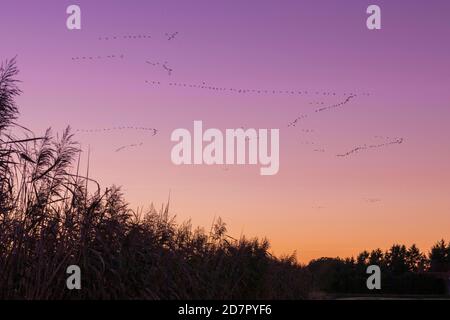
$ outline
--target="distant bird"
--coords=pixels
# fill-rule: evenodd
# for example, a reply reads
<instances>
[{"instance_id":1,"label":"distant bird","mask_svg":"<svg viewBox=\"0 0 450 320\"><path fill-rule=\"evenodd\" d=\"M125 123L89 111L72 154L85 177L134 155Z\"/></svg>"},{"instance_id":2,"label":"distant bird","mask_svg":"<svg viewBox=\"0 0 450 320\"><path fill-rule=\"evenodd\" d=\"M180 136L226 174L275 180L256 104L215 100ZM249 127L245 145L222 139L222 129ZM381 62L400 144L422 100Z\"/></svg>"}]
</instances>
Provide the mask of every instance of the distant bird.
<instances>
[{"instance_id":1,"label":"distant bird","mask_svg":"<svg viewBox=\"0 0 450 320\"><path fill-rule=\"evenodd\" d=\"M361 150L366 149L366 147L357 147L343 154L338 154L337 157L345 157L357 152Z\"/></svg>"},{"instance_id":2,"label":"distant bird","mask_svg":"<svg viewBox=\"0 0 450 320\"><path fill-rule=\"evenodd\" d=\"M96 133L108 131L128 130L136 130L151 131L153 132L152 136L155 136L159 131L158 129L146 127L145 127L144 127L122 126L124 127L113 127L97 129L77 129L76 132L87 133Z\"/></svg>"},{"instance_id":3,"label":"distant bird","mask_svg":"<svg viewBox=\"0 0 450 320\"><path fill-rule=\"evenodd\" d=\"M365 144L363 146L359 146L347 152L342 154L338 154L337 157L345 157L358 152L362 150L371 149L375 149L380 148L391 145L396 144L401 144L404 142L404 138L397 138L392 141L387 142L373 145L369 145Z\"/></svg>"},{"instance_id":4,"label":"distant bird","mask_svg":"<svg viewBox=\"0 0 450 320\"><path fill-rule=\"evenodd\" d=\"M166 35L168 39L167 40L169 41L175 39L175 38L178 34L180 32L175 32L173 33L165 33L165 35Z\"/></svg>"},{"instance_id":5,"label":"distant bird","mask_svg":"<svg viewBox=\"0 0 450 320\"><path fill-rule=\"evenodd\" d=\"M307 118L307 115L305 114L303 114L301 115L288 124L288 127L295 127L300 120Z\"/></svg>"},{"instance_id":6,"label":"distant bird","mask_svg":"<svg viewBox=\"0 0 450 320\"><path fill-rule=\"evenodd\" d=\"M267 89L250 89L246 88L224 87L219 87L210 85L206 85L206 81L201 84L191 83L181 83L171 82L166 84L170 86L186 87L206 90L221 91L225 91L238 94L246 94L251 93L259 95L273 93L271 94L287 95L291 96L296 95L305 95L314 94L314 92L304 91L283 90ZM334 108L340 107L348 103L358 95L352 94L343 101L339 103L321 108L314 111L319 112ZM170 76L173 71L167 64L168 63L162 64L160 63L147 61L148 64L155 66L162 66L168 73ZM334 92L321 92L317 91L315 95L326 95L324 96L338 95ZM311 105L325 105L325 102L321 101L316 102L310 102ZM300 119L296 120L289 123L288 127L295 126ZM173 38L177 33L172 34L166 33L169 38ZM160 85L161 82L152 81L151 83ZM145 82L149 83L148 81Z\"/></svg>"},{"instance_id":7,"label":"distant bird","mask_svg":"<svg viewBox=\"0 0 450 320\"><path fill-rule=\"evenodd\" d=\"M163 67L167 72L169 76L172 74L173 69L172 69L169 67L168 66L166 61L163 65Z\"/></svg>"},{"instance_id":8,"label":"distant bird","mask_svg":"<svg viewBox=\"0 0 450 320\"><path fill-rule=\"evenodd\" d=\"M128 148L139 147L143 145L143 142L142 142L138 144L132 144L123 146L115 150L115 152L119 152L123 150Z\"/></svg>"},{"instance_id":9,"label":"distant bird","mask_svg":"<svg viewBox=\"0 0 450 320\"><path fill-rule=\"evenodd\" d=\"M333 105L320 108L314 111L316 112L320 112L331 109L339 107L344 105L348 103L357 96L355 95L349 95L343 102Z\"/></svg>"},{"instance_id":10,"label":"distant bird","mask_svg":"<svg viewBox=\"0 0 450 320\"><path fill-rule=\"evenodd\" d=\"M155 67L158 66L160 66L168 73L169 77L172 73L173 69L168 66L168 62L161 63L159 62L152 62L147 60L146 63ZM169 83L169 85L178 85L174 83L173 83Z\"/></svg>"}]
</instances>

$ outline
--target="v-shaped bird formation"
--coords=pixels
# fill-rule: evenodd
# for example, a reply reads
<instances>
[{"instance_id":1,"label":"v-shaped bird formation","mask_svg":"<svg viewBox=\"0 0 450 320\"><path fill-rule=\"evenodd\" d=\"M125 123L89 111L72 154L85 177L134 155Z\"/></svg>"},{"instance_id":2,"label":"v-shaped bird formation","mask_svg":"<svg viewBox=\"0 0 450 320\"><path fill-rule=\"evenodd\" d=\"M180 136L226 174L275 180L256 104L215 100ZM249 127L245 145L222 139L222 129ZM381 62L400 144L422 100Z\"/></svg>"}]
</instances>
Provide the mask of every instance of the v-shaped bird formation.
<instances>
[{"instance_id":1,"label":"v-shaped bird formation","mask_svg":"<svg viewBox=\"0 0 450 320\"><path fill-rule=\"evenodd\" d=\"M303 134L313 134L315 130L304 126L310 116L327 111L340 109L349 104L357 100L358 97L370 97L370 93L357 90L341 93L335 90L288 89L272 88L254 88L229 85L215 85L204 81L192 82L151 80L145 80L146 84L158 87L165 86L169 88L202 90L218 94L254 95L275 96L304 97L313 96L317 99L309 102L308 105L316 108L316 109L303 112L292 120L288 122L287 127L291 129L297 128ZM387 146L397 144L403 144L404 138L389 139L379 143L357 145L348 151L335 155L338 157L347 157L358 153L362 151L373 149L380 149ZM97 41L142 40L155 39L148 33L128 33L120 35L105 35L97 37ZM114 127L98 129L80 129L76 132L85 133L104 133L121 130L129 130L150 131L154 137L158 133L158 129L139 127L126 126L122 127ZM109 54L107 55L84 55L71 57L74 62L86 62L93 61L122 59L126 58L124 54ZM145 63L153 67L158 68L169 76L173 75L173 69L167 61L162 62L158 61L146 60ZM321 153L325 153L325 148L316 141L304 140L299 144L314 146L313 152ZM179 31L164 33L163 38L169 41L173 41L179 37ZM136 147L143 144L129 144L116 149L116 152ZM376 136L376 139L385 138L381 136ZM339 100L341 96L346 98L342 100ZM330 102L333 100L337 100L337 102Z\"/></svg>"}]
</instances>

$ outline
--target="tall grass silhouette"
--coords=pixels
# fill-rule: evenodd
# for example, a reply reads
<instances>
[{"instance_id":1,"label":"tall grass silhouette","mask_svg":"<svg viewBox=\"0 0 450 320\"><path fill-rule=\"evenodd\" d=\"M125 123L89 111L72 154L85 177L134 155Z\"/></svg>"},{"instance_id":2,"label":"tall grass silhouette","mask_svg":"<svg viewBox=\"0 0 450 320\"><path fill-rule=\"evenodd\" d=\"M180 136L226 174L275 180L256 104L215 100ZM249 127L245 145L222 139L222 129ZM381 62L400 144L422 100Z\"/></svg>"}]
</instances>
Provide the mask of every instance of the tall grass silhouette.
<instances>
[{"instance_id":1,"label":"tall grass silhouette","mask_svg":"<svg viewBox=\"0 0 450 320\"><path fill-rule=\"evenodd\" d=\"M169 202L157 211L153 205L146 211L132 211L128 206L119 188L114 186L103 190L93 179L80 173L80 150L69 127L60 135L54 136L49 128L41 137L17 124L18 110L14 100L20 93L16 59L3 62L0 68L0 299L299 299L307 297L311 283L307 270L297 263L294 256L278 258L269 254L269 241L242 237L238 240L228 236L225 223L218 219L208 233L200 228L194 229L189 221L178 225L169 212ZM82 289L71 291L66 288L66 267L74 264L81 268Z\"/></svg>"},{"instance_id":2,"label":"tall grass silhouette","mask_svg":"<svg viewBox=\"0 0 450 320\"><path fill-rule=\"evenodd\" d=\"M366 267L373 264L379 265L383 273L383 293L410 294L449 294L450 258L450 244L442 240L432 247L428 257L415 246L394 245L384 253L381 249L361 253L355 258L319 258L302 267L296 260L295 255L275 257L269 253L269 242L265 239L232 238L227 233L227 226L219 217L209 231L193 227L190 221L178 224L170 213L168 203L157 210L152 204L148 210L133 211L129 208L119 187L114 186L104 189L87 173L83 175L80 171L81 151L69 127L60 135L53 135L50 128L40 137L16 122L19 112L15 101L20 92L16 59L0 64L0 299L239 299L298 299L323 297L322 293L368 293L366 286ZM81 290L69 290L66 286L66 268L71 265L78 265L81 270Z\"/></svg>"}]
</instances>

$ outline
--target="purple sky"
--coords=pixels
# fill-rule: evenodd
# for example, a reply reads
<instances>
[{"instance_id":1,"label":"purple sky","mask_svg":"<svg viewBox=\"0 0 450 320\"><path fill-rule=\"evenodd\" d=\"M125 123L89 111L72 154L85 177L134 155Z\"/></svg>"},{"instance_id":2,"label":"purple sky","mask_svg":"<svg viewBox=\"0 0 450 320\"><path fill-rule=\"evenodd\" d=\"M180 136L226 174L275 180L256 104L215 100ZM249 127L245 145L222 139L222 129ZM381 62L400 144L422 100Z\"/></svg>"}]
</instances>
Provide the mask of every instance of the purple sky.
<instances>
[{"instance_id":1,"label":"purple sky","mask_svg":"<svg viewBox=\"0 0 450 320\"><path fill-rule=\"evenodd\" d=\"M323 255L347 255L364 248L384 247L394 242L416 243L424 247L449 234L450 148L450 89L450 1L282 1L154 1L42 1L0 0L0 59L18 56L24 94L20 97L21 123L39 133L51 126L58 131L70 124L74 129L94 129L130 126L158 128L161 132L156 136L136 131L76 135L85 151L90 144L92 156L91 172L105 186L115 183L122 186L133 207L164 202L171 189L173 210L181 220L192 217L194 224L209 226L214 216L222 216L228 223L232 232L269 237L277 253L298 250L301 259L307 259ZM246 167L225 170L217 167L174 167L170 160L170 133L177 128L192 128L192 120L202 120L207 127L227 128L248 127L281 129L280 173L273 177L260 177L256 168ZM170 86L171 82L252 89L308 91L309 95L224 93ZM340 159L335 156L360 145L378 143L375 136L402 137L406 142ZM82 9L82 31L66 30L66 6L77 3ZM375 3L382 8L382 31L369 31L366 27L366 7ZM315 107L343 102L351 92L359 95L352 102L336 110L314 115ZM301 126L287 129L287 124L301 114L312 114ZM78 61L72 57L121 55L125 58ZM162 67L149 65L146 61L166 63L174 70L170 77ZM114 151L121 146L143 142L143 146L120 152ZM151 38L123 39L127 35L151 35ZM165 33L180 32L173 41L167 41ZM144 80L162 82L160 86L147 85ZM334 97L322 96L323 92L337 93ZM301 131L314 129L312 135Z\"/></svg>"}]
</instances>

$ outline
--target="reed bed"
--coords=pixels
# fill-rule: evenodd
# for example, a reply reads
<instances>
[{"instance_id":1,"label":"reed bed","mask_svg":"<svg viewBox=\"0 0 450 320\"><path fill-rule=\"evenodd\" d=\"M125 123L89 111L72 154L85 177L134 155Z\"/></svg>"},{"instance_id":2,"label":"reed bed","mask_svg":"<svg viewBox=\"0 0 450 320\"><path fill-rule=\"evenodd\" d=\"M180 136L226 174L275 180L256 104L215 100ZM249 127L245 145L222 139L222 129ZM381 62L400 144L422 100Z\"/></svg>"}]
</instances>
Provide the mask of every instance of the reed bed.
<instances>
[{"instance_id":1,"label":"reed bed","mask_svg":"<svg viewBox=\"0 0 450 320\"><path fill-rule=\"evenodd\" d=\"M50 129L42 135L37 135L16 123L18 111L15 101L20 92L16 59L1 63L0 72L0 299L247 299L305 299L311 287L311 278L307 270L297 263L294 256L278 258L269 254L269 242L264 239L234 239L227 235L226 224L219 218L209 231L193 227L189 221L179 224L169 212L169 202L157 210L152 204L148 210L135 211L130 209L118 187L101 188L95 180L80 172L80 149L69 127L60 135L54 135ZM66 286L66 267L77 264L81 269L82 290L68 290Z\"/></svg>"}]
</instances>

